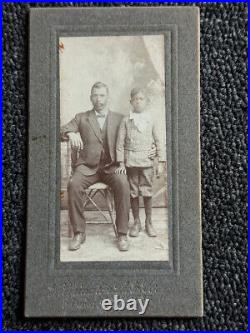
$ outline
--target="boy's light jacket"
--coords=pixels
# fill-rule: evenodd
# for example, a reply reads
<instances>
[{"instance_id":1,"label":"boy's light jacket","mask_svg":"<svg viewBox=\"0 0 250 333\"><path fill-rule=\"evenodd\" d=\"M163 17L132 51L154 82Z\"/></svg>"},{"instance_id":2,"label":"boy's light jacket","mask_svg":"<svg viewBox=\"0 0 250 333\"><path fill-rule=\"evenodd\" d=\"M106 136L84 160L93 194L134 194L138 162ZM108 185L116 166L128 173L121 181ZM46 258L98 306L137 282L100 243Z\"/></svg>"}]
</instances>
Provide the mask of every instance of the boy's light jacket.
<instances>
[{"instance_id":1,"label":"boy's light jacket","mask_svg":"<svg viewBox=\"0 0 250 333\"><path fill-rule=\"evenodd\" d=\"M166 158L162 148L162 145L159 134L160 134L151 118L147 118L145 125L139 128L136 126L135 121L131 115L127 117L124 117L122 121L119 129L116 147L116 156L117 162L124 162L127 167L151 167L153 164L153 160L148 157L150 151L155 144L156 147L156 152L158 157L158 161L166 161Z\"/></svg>"}]
</instances>

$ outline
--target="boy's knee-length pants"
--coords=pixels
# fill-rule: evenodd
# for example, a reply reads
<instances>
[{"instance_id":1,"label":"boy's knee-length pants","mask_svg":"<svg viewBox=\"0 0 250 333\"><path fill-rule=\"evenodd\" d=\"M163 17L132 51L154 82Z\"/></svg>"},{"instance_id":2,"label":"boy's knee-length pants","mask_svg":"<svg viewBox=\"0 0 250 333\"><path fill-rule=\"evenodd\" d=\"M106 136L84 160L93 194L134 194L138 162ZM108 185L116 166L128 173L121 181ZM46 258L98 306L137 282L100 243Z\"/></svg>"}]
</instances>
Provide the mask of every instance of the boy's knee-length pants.
<instances>
[{"instance_id":1,"label":"boy's knee-length pants","mask_svg":"<svg viewBox=\"0 0 250 333\"><path fill-rule=\"evenodd\" d=\"M130 196L133 198L137 197L140 195L146 197L151 197L152 195L152 189L154 173L153 171L153 167L149 167L145 168L141 167L128 167L127 170L128 179L130 186Z\"/></svg>"}]
</instances>

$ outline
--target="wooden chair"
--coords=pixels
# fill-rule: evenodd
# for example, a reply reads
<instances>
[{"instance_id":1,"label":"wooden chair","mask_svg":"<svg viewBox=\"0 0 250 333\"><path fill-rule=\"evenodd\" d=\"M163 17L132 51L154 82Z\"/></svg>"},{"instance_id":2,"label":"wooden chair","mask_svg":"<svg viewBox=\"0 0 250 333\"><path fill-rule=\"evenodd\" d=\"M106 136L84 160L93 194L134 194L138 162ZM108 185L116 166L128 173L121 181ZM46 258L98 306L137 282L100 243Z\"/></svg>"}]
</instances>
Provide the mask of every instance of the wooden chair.
<instances>
[{"instance_id":1,"label":"wooden chair","mask_svg":"<svg viewBox=\"0 0 250 333\"><path fill-rule=\"evenodd\" d=\"M86 191L85 189L86 198L83 204L83 209L89 203L87 202L91 202L96 209L103 216L106 221L109 221L105 214L103 212L94 199L97 194L100 193L106 202L107 209L110 217L111 222L113 226L114 232L117 238L118 235L114 217L113 215L114 209L114 202L113 193L110 187L106 184L101 182L97 182L89 187Z\"/></svg>"},{"instance_id":2,"label":"wooden chair","mask_svg":"<svg viewBox=\"0 0 250 333\"><path fill-rule=\"evenodd\" d=\"M91 203L96 209L104 218L106 222L111 222L113 227L116 238L118 235L114 217L114 198L113 193L110 187L106 184L101 182L98 182L94 184L88 187L89 188L85 190L85 199L83 203L83 211L85 207L86 207L88 203ZM69 174L73 174L75 167L76 160L77 162L79 152L75 149L71 149L69 142L68 145L68 152L70 152L71 166L71 170ZM98 194L102 196L105 201L108 212L109 213L110 221L104 213L100 206L98 204L95 199ZM69 231L69 236L71 233L71 231ZM68 165L69 167L69 162Z\"/></svg>"}]
</instances>

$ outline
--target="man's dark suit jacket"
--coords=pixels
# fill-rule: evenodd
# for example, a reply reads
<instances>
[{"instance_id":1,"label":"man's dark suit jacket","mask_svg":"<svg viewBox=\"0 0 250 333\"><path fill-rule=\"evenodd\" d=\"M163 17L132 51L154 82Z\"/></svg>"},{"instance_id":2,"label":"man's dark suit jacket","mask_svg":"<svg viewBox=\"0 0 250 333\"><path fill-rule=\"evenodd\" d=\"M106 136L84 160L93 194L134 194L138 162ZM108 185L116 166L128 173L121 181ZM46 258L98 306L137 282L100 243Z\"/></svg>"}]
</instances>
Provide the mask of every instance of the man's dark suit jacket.
<instances>
[{"instance_id":1,"label":"man's dark suit jacket","mask_svg":"<svg viewBox=\"0 0 250 333\"><path fill-rule=\"evenodd\" d=\"M100 160L101 154L103 150L103 145L102 134L94 110L76 114L75 118L73 119L67 124L61 127L60 133L61 137L61 141L68 141L67 132L79 132L83 142L83 149L79 151L79 156L75 164L75 167L82 166L78 168L80 168L81 172L85 175L92 175L96 173L99 167ZM116 144L118 132L123 115L113 112L109 111L106 121L107 121L107 139L110 157L111 157L111 163L105 166L104 170L108 173L112 173L117 168L116 157Z\"/></svg>"}]
</instances>

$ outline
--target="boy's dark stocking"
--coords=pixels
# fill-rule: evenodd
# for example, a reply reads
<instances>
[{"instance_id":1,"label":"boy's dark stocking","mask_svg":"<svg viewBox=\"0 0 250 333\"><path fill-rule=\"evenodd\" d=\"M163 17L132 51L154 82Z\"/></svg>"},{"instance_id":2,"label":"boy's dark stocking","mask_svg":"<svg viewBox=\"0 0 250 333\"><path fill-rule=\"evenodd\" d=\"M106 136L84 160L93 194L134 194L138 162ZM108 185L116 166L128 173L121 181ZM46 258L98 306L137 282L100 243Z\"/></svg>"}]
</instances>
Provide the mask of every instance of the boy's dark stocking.
<instances>
[{"instance_id":1,"label":"boy's dark stocking","mask_svg":"<svg viewBox=\"0 0 250 333\"><path fill-rule=\"evenodd\" d=\"M132 212L134 219L134 224L131 228L129 234L132 237L138 237L139 233L141 230L141 223L139 217L139 197L133 198L131 196L131 200L130 198Z\"/></svg>"},{"instance_id":2,"label":"boy's dark stocking","mask_svg":"<svg viewBox=\"0 0 250 333\"><path fill-rule=\"evenodd\" d=\"M152 197L143 197L144 201L145 212L146 216L145 225L145 230L149 237L156 237L156 232L152 224Z\"/></svg>"}]
</instances>

